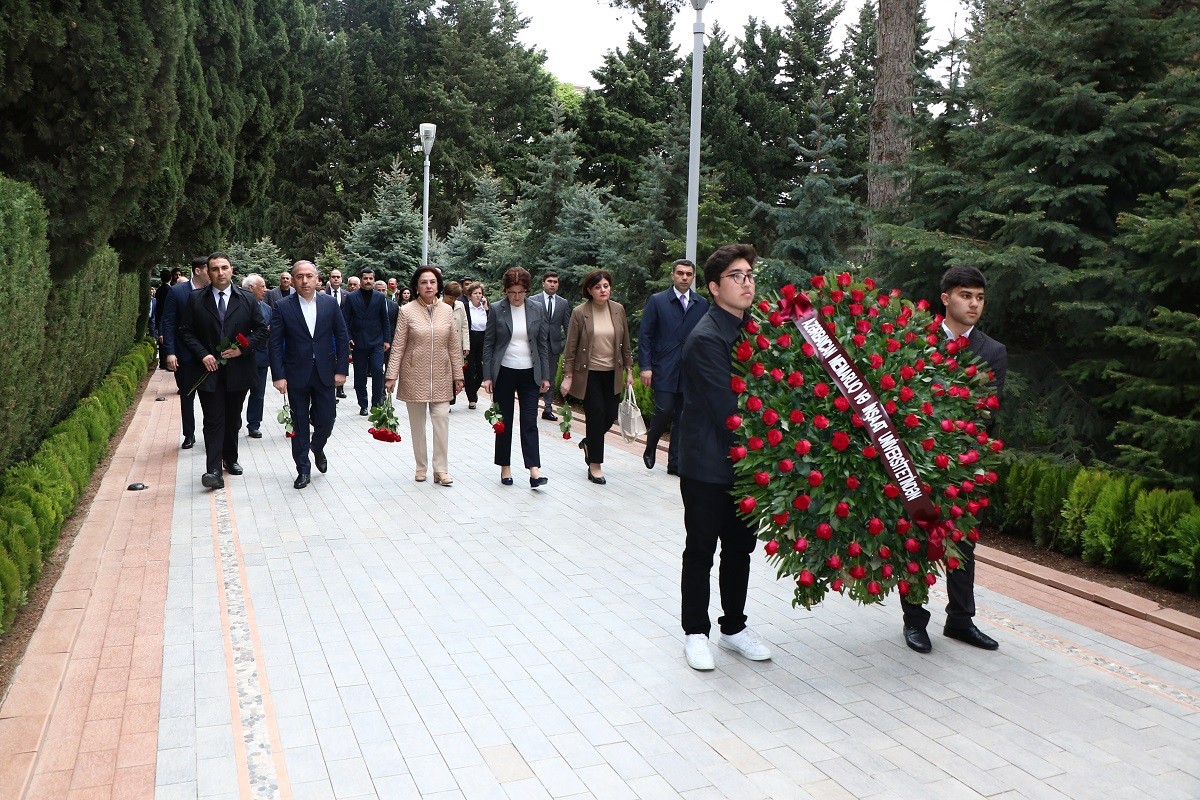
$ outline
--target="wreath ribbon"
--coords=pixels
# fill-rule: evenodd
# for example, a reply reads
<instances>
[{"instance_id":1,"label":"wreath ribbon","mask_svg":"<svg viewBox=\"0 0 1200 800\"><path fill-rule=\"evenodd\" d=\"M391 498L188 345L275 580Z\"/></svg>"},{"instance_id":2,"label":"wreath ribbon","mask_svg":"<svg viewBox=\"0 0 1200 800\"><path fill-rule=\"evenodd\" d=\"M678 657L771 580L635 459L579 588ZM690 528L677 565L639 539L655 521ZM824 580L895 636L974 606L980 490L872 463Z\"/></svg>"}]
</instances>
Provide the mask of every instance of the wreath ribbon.
<instances>
[{"instance_id":1,"label":"wreath ribbon","mask_svg":"<svg viewBox=\"0 0 1200 800\"><path fill-rule=\"evenodd\" d=\"M785 310L790 310L792 320L803 338L814 350L814 357L825 370L838 390L864 422L886 472L899 488L901 500L906 512L920 528L928 533L931 558L940 558L944 550L941 541L949 531L919 477L914 460L902 440L898 430L870 385L841 343L826 330L808 296L801 291L790 298L784 297Z\"/></svg>"}]
</instances>

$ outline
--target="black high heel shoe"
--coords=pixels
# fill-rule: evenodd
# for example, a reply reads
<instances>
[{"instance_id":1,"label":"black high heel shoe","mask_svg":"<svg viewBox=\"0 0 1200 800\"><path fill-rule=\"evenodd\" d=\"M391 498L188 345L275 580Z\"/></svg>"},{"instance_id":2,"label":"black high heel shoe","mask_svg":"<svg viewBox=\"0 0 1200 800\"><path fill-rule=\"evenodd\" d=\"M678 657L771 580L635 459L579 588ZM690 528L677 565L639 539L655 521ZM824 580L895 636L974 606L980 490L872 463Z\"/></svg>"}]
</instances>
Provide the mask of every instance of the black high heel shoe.
<instances>
[{"instance_id":1,"label":"black high heel shoe","mask_svg":"<svg viewBox=\"0 0 1200 800\"><path fill-rule=\"evenodd\" d=\"M544 476L540 476L536 478L530 476L529 481L531 489L537 489L548 483L548 479Z\"/></svg>"},{"instance_id":2,"label":"black high heel shoe","mask_svg":"<svg viewBox=\"0 0 1200 800\"><path fill-rule=\"evenodd\" d=\"M592 474L589 469L587 472L587 477L590 482L597 484L602 485L606 484L606 478L602 476L598 477Z\"/></svg>"},{"instance_id":3,"label":"black high heel shoe","mask_svg":"<svg viewBox=\"0 0 1200 800\"><path fill-rule=\"evenodd\" d=\"M500 481L502 485L509 486L513 485L514 482L512 477L511 476L507 477L501 477Z\"/></svg>"},{"instance_id":4,"label":"black high heel shoe","mask_svg":"<svg viewBox=\"0 0 1200 800\"><path fill-rule=\"evenodd\" d=\"M585 463L590 466L590 460L587 448L587 441L586 437L580 440L578 447L583 452Z\"/></svg>"}]
</instances>

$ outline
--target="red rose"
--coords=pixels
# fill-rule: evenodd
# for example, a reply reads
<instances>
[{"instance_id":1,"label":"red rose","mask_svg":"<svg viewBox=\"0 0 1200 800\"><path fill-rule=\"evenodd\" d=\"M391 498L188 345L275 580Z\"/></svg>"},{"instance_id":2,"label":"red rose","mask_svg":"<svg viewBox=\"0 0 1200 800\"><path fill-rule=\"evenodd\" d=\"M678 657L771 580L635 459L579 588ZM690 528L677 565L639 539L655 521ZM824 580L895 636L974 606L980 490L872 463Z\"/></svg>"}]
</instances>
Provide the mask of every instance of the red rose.
<instances>
[{"instance_id":1,"label":"red rose","mask_svg":"<svg viewBox=\"0 0 1200 800\"><path fill-rule=\"evenodd\" d=\"M907 534L912 527L912 523L908 520L904 518L901 518L897 520L895 527L898 534L903 535Z\"/></svg>"},{"instance_id":2,"label":"red rose","mask_svg":"<svg viewBox=\"0 0 1200 800\"><path fill-rule=\"evenodd\" d=\"M905 365L899 371L902 380L906 382L911 380L915 377L916 373L912 367Z\"/></svg>"},{"instance_id":3,"label":"red rose","mask_svg":"<svg viewBox=\"0 0 1200 800\"><path fill-rule=\"evenodd\" d=\"M505 429L504 421L498 421L492 425L494 432L498 435L503 433Z\"/></svg>"},{"instance_id":4,"label":"red rose","mask_svg":"<svg viewBox=\"0 0 1200 800\"><path fill-rule=\"evenodd\" d=\"M808 540L804 537L799 537L795 542L793 546L794 551L798 553L802 553L806 551L808 547Z\"/></svg>"},{"instance_id":5,"label":"red rose","mask_svg":"<svg viewBox=\"0 0 1200 800\"><path fill-rule=\"evenodd\" d=\"M859 557L862 553L862 549L860 544L856 542L851 542L847 547L847 553L852 557Z\"/></svg>"},{"instance_id":6,"label":"red rose","mask_svg":"<svg viewBox=\"0 0 1200 800\"><path fill-rule=\"evenodd\" d=\"M768 409L764 411L762 416L764 423L770 426L776 424L780 418L778 413L772 409Z\"/></svg>"},{"instance_id":7,"label":"red rose","mask_svg":"<svg viewBox=\"0 0 1200 800\"><path fill-rule=\"evenodd\" d=\"M883 357L878 354L871 354L868 358L869 363L872 368L877 369L881 368L884 363Z\"/></svg>"},{"instance_id":8,"label":"red rose","mask_svg":"<svg viewBox=\"0 0 1200 800\"><path fill-rule=\"evenodd\" d=\"M937 454L934 459L935 465L940 469L947 469L949 465L949 459L947 455L943 454Z\"/></svg>"},{"instance_id":9,"label":"red rose","mask_svg":"<svg viewBox=\"0 0 1200 800\"><path fill-rule=\"evenodd\" d=\"M851 275L847 272L843 272L837 275L837 282L838 286L844 289L850 285L852 280Z\"/></svg>"},{"instance_id":10,"label":"red rose","mask_svg":"<svg viewBox=\"0 0 1200 800\"><path fill-rule=\"evenodd\" d=\"M840 518L844 519L849 516L850 510L849 505L844 502L839 502L835 507L834 514Z\"/></svg>"},{"instance_id":11,"label":"red rose","mask_svg":"<svg viewBox=\"0 0 1200 800\"><path fill-rule=\"evenodd\" d=\"M996 395L992 395L986 398L985 403L988 409L995 410L999 408L1000 404L998 397Z\"/></svg>"},{"instance_id":12,"label":"red rose","mask_svg":"<svg viewBox=\"0 0 1200 800\"><path fill-rule=\"evenodd\" d=\"M940 421L939 425L942 431L949 433L955 429L954 420L944 419Z\"/></svg>"},{"instance_id":13,"label":"red rose","mask_svg":"<svg viewBox=\"0 0 1200 800\"><path fill-rule=\"evenodd\" d=\"M891 550L888 546L884 545L879 547L878 553L880 558L885 559L890 559L892 554Z\"/></svg>"},{"instance_id":14,"label":"red rose","mask_svg":"<svg viewBox=\"0 0 1200 800\"><path fill-rule=\"evenodd\" d=\"M787 524L790 515L787 511L772 515L773 522L779 526L783 526Z\"/></svg>"},{"instance_id":15,"label":"red rose","mask_svg":"<svg viewBox=\"0 0 1200 800\"><path fill-rule=\"evenodd\" d=\"M763 449L764 445L764 441L759 437L750 437L747 442L749 449L755 451Z\"/></svg>"},{"instance_id":16,"label":"red rose","mask_svg":"<svg viewBox=\"0 0 1200 800\"><path fill-rule=\"evenodd\" d=\"M817 429L826 429L830 424L828 418L823 415L816 415L813 419L812 423Z\"/></svg>"},{"instance_id":17,"label":"red rose","mask_svg":"<svg viewBox=\"0 0 1200 800\"><path fill-rule=\"evenodd\" d=\"M947 569L953 570L959 568L960 562L958 558L953 557L949 557L946 561Z\"/></svg>"},{"instance_id":18,"label":"red rose","mask_svg":"<svg viewBox=\"0 0 1200 800\"><path fill-rule=\"evenodd\" d=\"M847 477L846 482L847 489L854 490L859 489L860 483L859 479L855 476L852 475Z\"/></svg>"},{"instance_id":19,"label":"red rose","mask_svg":"<svg viewBox=\"0 0 1200 800\"><path fill-rule=\"evenodd\" d=\"M833 448L839 451L843 451L847 449L850 443L850 438L844 431L838 431L833 434L831 442Z\"/></svg>"},{"instance_id":20,"label":"red rose","mask_svg":"<svg viewBox=\"0 0 1200 800\"><path fill-rule=\"evenodd\" d=\"M1003 449L1003 442L997 439L991 441L989 446L993 453L1000 453Z\"/></svg>"},{"instance_id":21,"label":"red rose","mask_svg":"<svg viewBox=\"0 0 1200 800\"><path fill-rule=\"evenodd\" d=\"M887 400L884 404L884 408L886 412L890 415L896 414L897 410L897 406L893 400Z\"/></svg>"},{"instance_id":22,"label":"red rose","mask_svg":"<svg viewBox=\"0 0 1200 800\"><path fill-rule=\"evenodd\" d=\"M248 339L244 334L239 332L236 336L236 341L239 347L243 348L247 348L251 345Z\"/></svg>"},{"instance_id":23,"label":"red rose","mask_svg":"<svg viewBox=\"0 0 1200 800\"><path fill-rule=\"evenodd\" d=\"M776 338L777 345L782 348L786 348L790 347L791 343L791 334L783 334Z\"/></svg>"},{"instance_id":24,"label":"red rose","mask_svg":"<svg viewBox=\"0 0 1200 800\"><path fill-rule=\"evenodd\" d=\"M770 476L767 472L759 471L754 474L755 482L761 487L767 486L770 482Z\"/></svg>"},{"instance_id":25,"label":"red rose","mask_svg":"<svg viewBox=\"0 0 1200 800\"><path fill-rule=\"evenodd\" d=\"M964 370L964 374L968 377L974 377L977 372L977 367L974 365L968 365Z\"/></svg>"},{"instance_id":26,"label":"red rose","mask_svg":"<svg viewBox=\"0 0 1200 800\"><path fill-rule=\"evenodd\" d=\"M914 553L918 552L921 548L920 542L918 542L915 538L911 538L906 539L904 545L907 552Z\"/></svg>"},{"instance_id":27,"label":"red rose","mask_svg":"<svg viewBox=\"0 0 1200 800\"><path fill-rule=\"evenodd\" d=\"M816 352L814 347L808 342L804 342L801 346L801 350L804 355L808 357L812 357Z\"/></svg>"},{"instance_id":28,"label":"red rose","mask_svg":"<svg viewBox=\"0 0 1200 800\"><path fill-rule=\"evenodd\" d=\"M776 311L771 313L768 319L770 324L777 327L783 325L786 321L786 317L780 312Z\"/></svg>"},{"instance_id":29,"label":"red rose","mask_svg":"<svg viewBox=\"0 0 1200 800\"><path fill-rule=\"evenodd\" d=\"M742 418L738 415L734 414L729 416L726 421L726 426L729 431L736 431L742 424Z\"/></svg>"},{"instance_id":30,"label":"red rose","mask_svg":"<svg viewBox=\"0 0 1200 800\"><path fill-rule=\"evenodd\" d=\"M779 546L778 541L772 540L765 544L764 551L768 556L774 556L778 552Z\"/></svg>"},{"instance_id":31,"label":"red rose","mask_svg":"<svg viewBox=\"0 0 1200 800\"><path fill-rule=\"evenodd\" d=\"M807 588L813 586L815 582L815 576L811 571L804 569L799 574L797 581L799 584Z\"/></svg>"},{"instance_id":32,"label":"red rose","mask_svg":"<svg viewBox=\"0 0 1200 800\"><path fill-rule=\"evenodd\" d=\"M901 386L898 395L901 402L910 402L915 396L915 392L908 386Z\"/></svg>"},{"instance_id":33,"label":"red rose","mask_svg":"<svg viewBox=\"0 0 1200 800\"><path fill-rule=\"evenodd\" d=\"M760 362L754 362L751 366L749 371L752 376L756 378L760 378L764 375L766 370L764 365Z\"/></svg>"},{"instance_id":34,"label":"red rose","mask_svg":"<svg viewBox=\"0 0 1200 800\"><path fill-rule=\"evenodd\" d=\"M749 514L757 507L757 501L752 497L748 496L740 500L738 504L739 510L744 514Z\"/></svg>"},{"instance_id":35,"label":"red rose","mask_svg":"<svg viewBox=\"0 0 1200 800\"><path fill-rule=\"evenodd\" d=\"M745 361L752 357L753 353L752 345L748 341L744 340L738 344L736 351L736 357L740 360Z\"/></svg>"},{"instance_id":36,"label":"red rose","mask_svg":"<svg viewBox=\"0 0 1200 800\"><path fill-rule=\"evenodd\" d=\"M862 305L857 303L851 303L848 307L849 313L853 316L857 317L862 315L864 310Z\"/></svg>"},{"instance_id":37,"label":"red rose","mask_svg":"<svg viewBox=\"0 0 1200 800\"><path fill-rule=\"evenodd\" d=\"M931 403L927 401L922 403L921 408L922 413L928 416L933 414L934 409Z\"/></svg>"},{"instance_id":38,"label":"red rose","mask_svg":"<svg viewBox=\"0 0 1200 800\"><path fill-rule=\"evenodd\" d=\"M571 436L571 435L570 431L564 431L561 437L565 440L570 440Z\"/></svg>"},{"instance_id":39,"label":"red rose","mask_svg":"<svg viewBox=\"0 0 1200 800\"><path fill-rule=\"evenodd\" d=\"M834 316L835 312L834 306L828 304L820 307L819 312L822 316L826 317L830 317Z\"/></svg>"},{"instance_id":40,"label":"red rose","mask_svg":"<svg viewBox=\"0 0 1200 800\"><path fill-rule=\"evenodd\" d=\"M932 586L936 584L937 578L934 573L927 573L925 577L925 581L928 586Z\"/></svg>"},{"instance_id":41,"label":"red rose","mask_svg":"<svg viewBox=\"0 0 1200 800\"><path fill-rule=\"evenodd\" d=\"M885 390L890 390L895 388L896 382L894 378L889 374L886 374L881 377L880 384L881 388Z\"/></svg>"},{"instance_id":42,"label":"red rose","mask_svg":"<svg viewBox=\"0 0 1200 800\"><path fill-rule=\"evenodd\" d=\"M836 570L840 569L842 566L842 559L836 552L825 561L829 568Z\"/></svg>"},{"instance_id":43,"label":"red rose","mask_svg":"<svg viewBox=\"0 0 1200 800\"><path fill-rule=\"evenodd\" d=\"M794 449L797 454L802 456L808 454L811 449L811 443L805 439L800 439L796 444Z\"/></svg>"},{"instance_id":44,"label":"red rose","mask_svg":"<svg viewBox=\"0 0 1200 800\"><path fill-rule=\"evenodd\" d=\"M750 396L746 402L746 408L752 412L757 412L761 410L763 406L763 401L758 396Z\"/></svg>"},{"instance_id":45,"label":"red rose","mask_svg":"<svg viewBox=\"0 0 1200 800\"><path fill-rule=\"evenodd\" d=\"M880 518L874 517L868 521L867 528L868 533L873 536L881 534L885 528L884 524Z\"/></svg>"},{"instance_id":46,"label":"red rose","mask_svg":"<svg viewBox=\"0 0 1200 800\"><path fill-rule=\"evenodd\" d=\"M973 491L976 487L976 483L968 479L961 482L961 488L963 492L969 493Z\"/></svg>"},{"instance_id":47,"label":"red rose","mask_svg":"<svg viewBox=\"0 0 1200 800\"><path fill-rule=\"evenodd\" d=\"M916 302L916 308L923 311L927 310L931 307L929 303L926 299L922 298Z\"/></svg>"},{"instance_id":48,"label":"red rose","mask_svg":"<svg viewBox=\"0 0 1200 800\"><path fill-rule=\"evenodd\" d=\"M797 496L793 502L793 507L798 510L803 511L808 509L811 504L811 497L805 493Z\"/></svg>"},{"instance_id":49,"label":"red rose","mask_svg":"<svg viewBox=\"0 0 1200 800\"><path fill-rule=\"evenodd\" d=\"M760 327L755 320L751 319L745 325L745 330L749 333L756 334L760 331Z\"/></svg>"},{"instance_id":50,"label":"red rose","mask_svg":"<svg viewBox=\"0 0 1200 800\"><path fill-rule=\"evenodd\" d=\"M930 355L930 361L935 364L941 364L944 359L943 355L940 352L936 351Z\"/></svg>"},{"instance_id":51,"label":"red rose","mask_svg":"<svg viewBox=\"0 0 1200 800\"><path fill-rule=\"evenodd\" d=\"M869 277L864 279L864 284L868 290L874 290L876 287L876 283L874 279Z\"/></svg>"},{"instance_id":52,"label":"red rose","mask_svg":"<svg viewBox=\"0 0 1200 800\"><path fill-rule=\"evenodd\" d=\"M909 413L903 420L905 425L910 428L915 428L920 425L920 421L918 417L914 414Z\"/></svg>"},{"instance_id":53,"label":"red rose","mask_svg":"<svg viewBox=\"0 0 1200 800\"><path fill-rule=\"evenodd\" d=\"M920 565L915 562L906 562L905 568L908 573L914 575L920 571Z\"/></svg>"},{"instance_id":54,"label":"red rose","mask_svg":"<svg viewBox=\"0 0 1200 800\"><path fill-rule=\"evenodd\" d=\"M861 348L865 346L866 342L866 337L861 334L855 334L852 336L852 340L856 347Z\"/></svg>"},{"instance_id":55,"label":"red rose","mask_svg":"<svg viewBox=\"0 0 1200 800\"><path fill-rule=\"evenodd\" d=\"M789 459L782 459L778 464L779 470L784 473L788 473L794 469L794 462Z\"/></svg>"},{"instance_id":56,"label":"red rose","mask_svg":"<svg viewBox=\"0 0 1200 800\"><path fill-rule=\"evenodd\" d=\"M888 323L883 323L880 327L882 333L889 335L893 334L895 330L894 324Z\"/></svg>"},{"instance_id":57,"label":"red rose","mask_svg":"<svg viewBox=\"0 0 1200 800\"><path fill-rule=\"evenodd\" d=\"M881 575L886 579L891 578L894 572L893 566L889 564L884 564L881 568Z\"/></svg>"},{"instance_id":58,"label":"red rose","mask_svg":"<svg viewBox=\"0 0 1200 800\"><path fill-rule=\"evenodd\" d=\"M899 594L903 597L909 594L911 589L910 585L908 581L901 580L897 584L897 590Z\"/></svg>"},{"instance_id":59,"label":"red rose","mask_svg":"<svg viewBox=\"0 0 1200 800\"><path fill-rule=\"evenodd\" d=\"M730 455L731 461L735 463L746 457L748 454L746 447L739 445L730 448Z\"/></svg>"},{"instance_id":60,"label":"red rose","mask_svg":"<svg viewBox=\"0 0 1200 800\"><path fill-rule=\"evenodd\" d=\"M830 292L831 300L835 303L839 303L843 301L844 295L843 290L839 289L835 289Z\"/></svg>"},{"instance_id":61,"label":"red rose","mask_svg":"<svg viewBox=\"0 0 1200 800\"><path fill-rule=\"evenodd\" d=\"M849 573L852 578L859 580L866 577L866 569L861 565L855 565L850 568Z\"/></svg>"},{"instance_id":62,"label":"red rose","mask_svg":"<svg viewBox=\"0 0 1200 800\"><path fill-rule=\"evenodd\" d=\"M776 367L770 371L770 375L774 381L778 382L783 379L783 373L780 368Z\"/></svg>"},{"instance_id":63,"label":"red rose","mask_svg":"<svg viewBox=\"0 0 1200 800\"><path fill-rule=\"evenodd\" d=\"M823 275L814 275L811 280L811 284L813 288L820 289L825 286L825 279Z\"/></svg>"},{"instance_id":64,"label":"red rose","mask_svg":"<svg viewBox=\"0 0 1200 800\"><path fill-rule=\"evenodd\" d=\"M809 472L808 481L810 486L814 487L820 486L823 481L823 476L821 472L817 470L813 470Z\"/></svg>"},{"instance_id":65,"label":"red rose","mask_svg":"<svg viewBox=\"0 0 1200 800\"><path fill-rule=\"evenodd\" d=\"M795 388L804 384L804 377L799 371L792 371L787 377L787 382L789 386Z\"/></svg>"},{"instance_id":66,"label":"red rose","mask_svg":"<svg viewBox=\"0 0 1200 800\"><path fill-rule=\"evenodd\" d=\"M927 452L931 452L934 448L936 443L933 437L929 437L921 442L922 448Z\"/></svg>"},{"instance_id":67,"label":"red rose","mask_svg":"<svg viewBox=\"0 0 1200 800\"><path fill-rule=\"evenodd\" d=\"M789 417L790 421L794 424L800 424L804 422L805 418L803 412L797 409L794 409L790 412Z\"/></svg>"},{"instance_id":68,"label":"red rose","mask_svg":"<svg viewBox=\"0 0 1200 800\"><path fill-rule=\"evenodd\" d=\"M869 581L867 585L867 590L868 594L873 595L878 595L882 592L880 584L876 581Z\"/></svg>"},{"instance_id":69,"label":"red rose","mask_svg":"<svg viewBox=\"0 0 1200 800\"><path fill-rule=\"evenodd\" d=\"M757 304L760 311L764 313L768 313L770 311L771 307L770 303L766 300L762 300ZM783 304L781 300L781 307L783 307Z\"/></svg>"},{"instance_id":70,"label":"red rose","mask_svg":"<svg viewBox=\"0 0 1200 800\"><path fill-rule=\"evenodd\" d=\"M893 338L889 338L886 343L885 347L889 353L893 353L897 351L902 347L901 343L897 340Z\"/></svg>"},{"instance_id":71,"label":"red rose","mask_svg":"<svg viewBox=\"0 0 1200 800\"><path fill-rule=\"evenodd\" d=\"M945 387L941 384L936 382L931 385L931 390L933 395L937 397L943 396L946 394Z\"/></svg>"},{"instance_id":72,"label":"red rose","mask_svg":"<svg viewBox=\"0 0 1200 800\"><path fill-rule=\"evenodd\" d=\"M873 445L868 445L862 449L862 454L864 458L871 459L877 457L877 450Z\"/></svg>"},{"instance_id":73,"label":"red rose","mask_svg":"<svg viewBox=\"0 0 1200 800\"><path fill-rule=\"evenodd\" d=\"M945 495L950 498L957 498L960 491L958 487L954 485L948 485L944 491Z\"/></svg>"},{"instance_id":74,"label":"red rose","mask_svg":"<svg viewBox=\"0 0 1200 800\"><path fill-rule=\"evenodd\" d=\"M290 439L291 438L295 438L296 434L294 431L287 431L289 432L285 432L285 437Z\"/></svg>"},{"instance_id":75,"label":"red rose","mask_svg":"<svg viewBox=\"0 0 1200 800\"><path fill-rule=\"evenodd\" d=\"M746 391L747 387L745 380L738 376L731 377L730 387L733 392L740 394Z\"/></svg>"},{"instance_id":76,"label":"red rose","mask_svg":"<svg viewBox=\"0 0 1200 800\"><path fill-rule=\"evenodd\" d=\"M883 492L886 497L890 499L894 499L899 496L900 492L899 488L895 484L889 483L884 486Z\"/></svg>"},{"instance_id":77,"label":"red rose","mask_svg":"<svg viewBox=\"0 0 1200 800\"><path fill-rule=\"evenodd\" d=\"M828 384L822 382L814 385L813 390L814 395L819 398L825 398L829 395L830 389Z\"/></svg>"},{"instance_id":78,"label":"red rose","mask_svg":"<svg viewBox=\"0 0 1200 800\"><path fill-rule=\"evenodd\" d=\"M796 296L797 290L794 284L788 283L781 288L781 294L786 298L790 300Z\"/></svg>"},{"instance_id":79,"label":"red rose","mask_svg":"<svg viewBox=\"0 0 1200 800\"><path fill-rule=\"evenodd\" d=\"M830 587L833 591L841 593L844 587L844 581L840 578L836 578L830 585Z\"/></svg>"},{"instance_id":80,"label":"red rose","mask_svg":"<svg viewBox=\"0 0 1200 800\"><path fill-rule=\"evenodd\" d=\"M855 323L855 329L862 334L868 334L871 330L871 324L869 320L861 319Z\"/></svg>"},{"instance_id":81,"label":"red rose","mask_svg":"<svg viewBox=\"0 0 1200 800\"><path fill-rule=\"evenodd\" d=\"M767 441L772 447L777 446L783 441L783 434L780 430L772 428L774 429L769 430L767 434Z\"/></svg>"},{"instance_id":82,"label":"red rose","mask_svg":"<svg viewBox=\"0 0 1200 800\"><path fill-rule=\"evenodd\" d=\"M849 411L850 405L849 401L843 396L840 395L834 399L833 404L836 410L843 412Z\"/></svg>"},{"instance_id":83,"label":"red rose","mask_svg":"<svg viewBox=\"0 0 1200 800\"><path fill-rule=\"evenodd\" d=\"M760 350L768 350L771 344L770 340L766 337L760 334L756 337L755 342L757 346Z\"/></svg>"}]
</instances>

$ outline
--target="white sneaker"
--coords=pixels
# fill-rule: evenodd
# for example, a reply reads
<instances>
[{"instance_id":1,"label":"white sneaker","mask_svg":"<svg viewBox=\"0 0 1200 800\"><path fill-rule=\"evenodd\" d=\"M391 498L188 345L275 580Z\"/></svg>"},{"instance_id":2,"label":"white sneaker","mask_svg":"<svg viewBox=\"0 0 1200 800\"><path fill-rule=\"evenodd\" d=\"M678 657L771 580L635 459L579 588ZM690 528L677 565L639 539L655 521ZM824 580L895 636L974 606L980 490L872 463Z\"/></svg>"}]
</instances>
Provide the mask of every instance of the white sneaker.
<instances>
[{"instance_id":1,"label":"white sneaker","mask_svg":"<svg viewBox=\"0 0 1200 800\"><path fill-rule=\"evenodd\" d=\"M685 636L685 645L684 652L688 665L695 670L704 671L712 670L716 667L709 645L709 640L707 636L702 634L691 634Z\"/></svg>"},{"instance_id":2,"label":"white sneaker","mask_svg":"<svg viewBox=\"0 0 1200 800\"><path fill-rule=\"evenodd\" d=\"M747 627L738 633L733 635L722 634L718 643L720 647L738 654L749 660L756 661L763 661L771 659L771 651L757 634Z\"/></svg>"}]
</instances>

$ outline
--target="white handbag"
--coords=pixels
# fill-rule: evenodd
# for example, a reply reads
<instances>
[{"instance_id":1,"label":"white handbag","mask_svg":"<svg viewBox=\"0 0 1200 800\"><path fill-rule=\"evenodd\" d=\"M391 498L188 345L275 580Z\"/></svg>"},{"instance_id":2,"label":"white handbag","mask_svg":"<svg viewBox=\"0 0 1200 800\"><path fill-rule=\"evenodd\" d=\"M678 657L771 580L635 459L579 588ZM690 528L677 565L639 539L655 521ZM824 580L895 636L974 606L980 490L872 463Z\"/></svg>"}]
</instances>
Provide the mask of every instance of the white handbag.
<instances>
[{"instance_id":1,"label":"white handbag","mask_svg":"<svg viewBox=\"0 0 1200 800\"><path fill-rule=\"evenodd\" d=\"M624 397L619 406L618 413L618 420L623 438L628 443L633 442L636 438L645 434L647 430L645 422L635 396L632 384L627 384Z\"/></svg>"}]
</instances>

